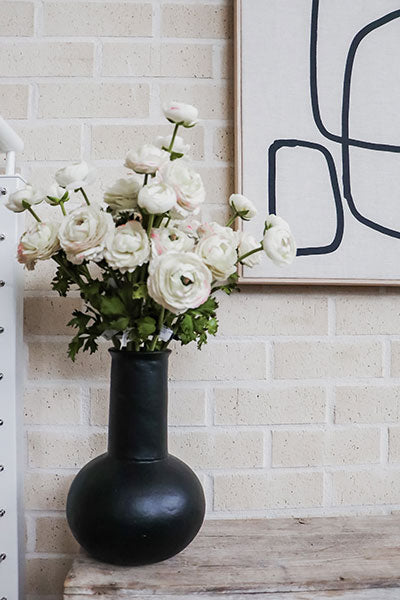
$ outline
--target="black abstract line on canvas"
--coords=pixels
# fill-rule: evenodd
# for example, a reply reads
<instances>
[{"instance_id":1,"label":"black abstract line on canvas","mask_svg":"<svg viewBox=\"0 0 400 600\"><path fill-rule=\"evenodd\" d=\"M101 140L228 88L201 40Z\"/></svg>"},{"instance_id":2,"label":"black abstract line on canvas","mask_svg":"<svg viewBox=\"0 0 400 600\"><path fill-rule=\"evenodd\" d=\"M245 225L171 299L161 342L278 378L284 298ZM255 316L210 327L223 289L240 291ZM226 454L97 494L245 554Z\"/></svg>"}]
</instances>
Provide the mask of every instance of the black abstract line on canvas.
<instances>
[{"instance_id":1,"label":"black abstract line on canvas","mask_svg":"<svg viewBox=\"0 0 400 600\"><path fill-rule=\"evenodd\" d=\"M311 14L310 53L310 93L313 118L317 128L325 138L341 145L342 153L342 169L343 195L353 216L364 225L391 237L400 238L400 232L386 227L363 216L357 209L351 190L350 147L357 147L374 151L400 153L400 146L387 144L382 144L350 138L349 134L350 122L350 98L352 74L358 48L360 44L371 32L400 17L400 10L394 11L368 24L359 31L353 39L347 55L343 85L342 112L342 130L341 135L334 134L325 127L320 112L318 90L317 56L319 0L313 0ZM299 146L312 148L322 152L328 165L332 189L335 202L337 222L336 233L333 241L325 246L298 249L297 255L327 254L335 251L339 247L343 237L344 225L344 218L342 201L339 189L334 159L328 150L323 145L297 140L276 140L271 145L268 152L269 172L268 188L269 192L269 213L276 213L276 155L278 148L286 146L294 147Z\"/></svg>"},{"instance_id":2,"label":"black abstract line on canvas","mask_svg":"<svg viewBox=\"0 0 400 600\"><path fill-rule=\"evenodd\" d=\"M280 139L271 144L268 154L269 192L269 213L276 213L276 158L278 150L284 147L289 148L303 147L320 152L324 157L328 168L330 181L334 199L336 211L336 230L333 241L329 245L323 246L303 248L298 248L297 252L297 256L306 255L327 254L335 251L339 246L343 237L344 221L343 207L341 197L336 169L333 157L326 147L317 143L302 140L292 139Z\"/></svg>"}]
</instances>

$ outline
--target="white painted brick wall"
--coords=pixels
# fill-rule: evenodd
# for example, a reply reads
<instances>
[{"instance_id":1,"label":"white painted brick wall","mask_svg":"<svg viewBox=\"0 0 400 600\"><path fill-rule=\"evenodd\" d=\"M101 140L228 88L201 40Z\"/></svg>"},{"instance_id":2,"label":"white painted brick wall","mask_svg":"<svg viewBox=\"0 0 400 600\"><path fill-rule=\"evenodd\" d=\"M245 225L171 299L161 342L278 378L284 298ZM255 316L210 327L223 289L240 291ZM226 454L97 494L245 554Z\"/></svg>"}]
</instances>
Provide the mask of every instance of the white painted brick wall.
<instances>
[{"instance_id":1,"label":"white painted brick wall","mask_svg":"<svg viewBox=\"0 0 400 600\"><path fill-rule=\"evenodd\" d=\"M196 468L206 489L209 517L259 517L383 513L400 509L400 308L397 290L324 288L247 287L239 294L221 298L220 335L199 353L195 348L175 348L171 360L170 444L172 449ZM121 162L129 148L169 131L161 116L160 101L173 98L197 104L203 123L185 134L193 146L192 155L208 189L206 213L221 219L226 212L226 199L233 190L232 0L114 0L0 1L0 111L24 137L27 146L20 166L25 177L37 185L46 185L55 169L81 157L99 166L99 179L91 193L99 198L105 185L124 172ZM54 269L49 261L26 275L25 330L28 357L25 399L26 437L26 510L28 571L27 584L29 600L60 600L62 580L77 548L64 522L64 504L71 479L79 466L104 449L106 432L109 359L105 344L97 355L80 357L74 366L65 356L69 335L66 323L80 298L60 299L48 289Z\"/></svg>"}]
</instances>

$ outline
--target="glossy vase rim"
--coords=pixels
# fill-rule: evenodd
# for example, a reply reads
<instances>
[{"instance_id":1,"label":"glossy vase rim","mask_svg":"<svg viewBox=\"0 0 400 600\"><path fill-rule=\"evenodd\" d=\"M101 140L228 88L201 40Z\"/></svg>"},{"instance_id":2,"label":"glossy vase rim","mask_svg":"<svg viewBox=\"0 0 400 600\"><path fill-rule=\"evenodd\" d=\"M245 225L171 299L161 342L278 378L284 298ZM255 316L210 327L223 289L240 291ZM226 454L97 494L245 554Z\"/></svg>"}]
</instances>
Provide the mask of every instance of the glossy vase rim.
<instances>
[{"instance_id":1,"label":"glossy vase rim","mask_svg":"<svg viewBox=\"0 0 400 600\"><path fill-rule=\"evenodd\" d=\"M156 351L146 351L124 350L120 350L115 348L111 348L108 350L112 355L113 353L118 354L123 354L139 356L148 356L166 354L171 354L172 350L168 349Z\"/></svg>"}]
</instances>

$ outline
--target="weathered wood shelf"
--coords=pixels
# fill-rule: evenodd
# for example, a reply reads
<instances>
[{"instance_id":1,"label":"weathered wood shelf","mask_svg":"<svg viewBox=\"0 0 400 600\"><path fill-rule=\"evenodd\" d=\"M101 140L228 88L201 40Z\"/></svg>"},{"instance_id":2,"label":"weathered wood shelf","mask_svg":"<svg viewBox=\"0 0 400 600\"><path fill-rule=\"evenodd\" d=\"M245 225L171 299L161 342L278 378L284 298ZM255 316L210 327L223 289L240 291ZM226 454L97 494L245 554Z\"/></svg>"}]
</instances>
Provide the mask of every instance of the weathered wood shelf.
<instances>
[{"instance_id":1,"label":"weathered wood shelf","mask_svg":"<svg viewBox=\"0 0 400 600\"><path fill-rule=\"evenodd\" d=\"M151 566L131 568L101 564L84 555L77 557L65 581L64 600L125 600L129 599L152 600L187 600L191 598L202 600L253 600L400 600L400 516L383 516L294 519L207 521L197 539L184 551L173 559Z\"/></svg>"}]
</instances>

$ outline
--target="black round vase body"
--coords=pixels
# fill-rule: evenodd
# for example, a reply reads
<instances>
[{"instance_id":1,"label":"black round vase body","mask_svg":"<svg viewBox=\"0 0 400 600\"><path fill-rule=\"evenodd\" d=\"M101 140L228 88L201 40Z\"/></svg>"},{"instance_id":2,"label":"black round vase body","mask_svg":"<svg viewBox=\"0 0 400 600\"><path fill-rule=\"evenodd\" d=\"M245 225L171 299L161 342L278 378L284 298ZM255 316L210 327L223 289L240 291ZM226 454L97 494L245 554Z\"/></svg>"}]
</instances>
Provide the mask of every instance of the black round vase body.
<instances>
[{"instance_id":1,"label":"black round vase body","mask_svg":"<svg viewBox=\"0 0 400 600\"><path fill-rule=\"evenodd\" d=\"M108 443L108 451L83 467L72 482L67 501L67 519L72 532L77 541L93 558L106 563L131 566L155 563L174 556L186 547L198 533L204 519L205 505L204 493L197 477L184 462L168 454L167 438L168 352L135 352L111 350L112 361Z\"/></svg>"}]
</instances>

